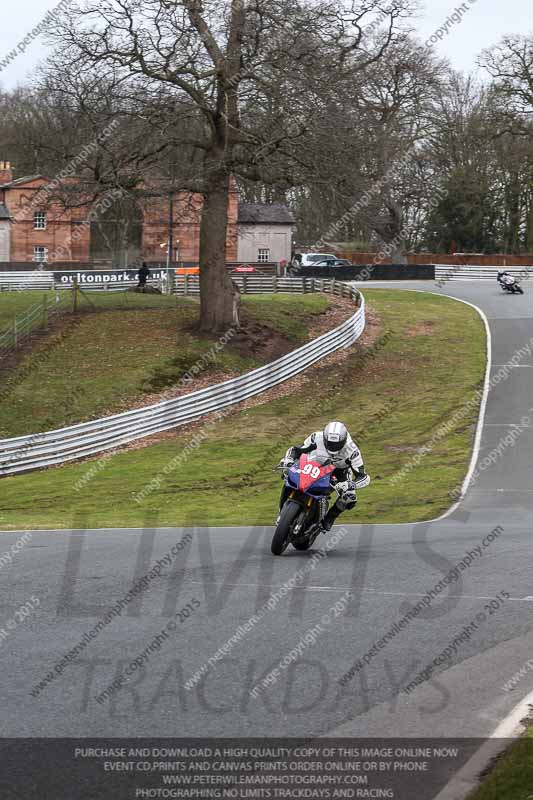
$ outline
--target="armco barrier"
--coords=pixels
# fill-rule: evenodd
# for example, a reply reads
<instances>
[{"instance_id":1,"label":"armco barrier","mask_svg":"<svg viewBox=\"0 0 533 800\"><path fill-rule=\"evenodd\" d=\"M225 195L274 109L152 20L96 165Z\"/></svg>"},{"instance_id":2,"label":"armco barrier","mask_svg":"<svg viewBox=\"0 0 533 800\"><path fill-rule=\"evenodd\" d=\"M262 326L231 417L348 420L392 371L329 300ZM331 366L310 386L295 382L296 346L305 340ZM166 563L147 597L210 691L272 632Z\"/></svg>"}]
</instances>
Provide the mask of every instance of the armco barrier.
<instances>
[{"instance_id":1,"label":"armco barrier","mask_svg":"<svg viewBox=\"0 0 533 800\"><path fill-rule=\"evenodd\" d=\"M32 271L0 272L0 290L14 290L12 291L52 289L54 286L54 279L52 273L42 271L33 269Z\"/></svg>"},{"instance_id":2,"label":"armco barrier","mask_svg":"<svg viewBox=\"0 0 533 800\"><path fill-rule=\"evenodd\" d=\"M47 290L52 289L71 290L74 285L74 279L79 275L90 280L78 280L79 288L85 290L122 290L137 286L136 270L102 271L96 270L84 271L65 271L45 272L38 270L20 272L0 272L0 291ZM161 275L166 280L168 271L164 269L153 273L148 283L158 287L161 283Z\"/></svg>"},{"instance_id":3,"label":"armco barrier","mask_svg":"<svg viewBox=\"0 0 533 800\"><path fill-rule=\"evenodd\" d=\"M278 292L287 293L302 293L318 291L330 291L331 285L341 285L335 280L318 280L311 278L284 278L249 275L232 275L232 281L239 286L242 293L249 294L274 293ZM200 292L198 276L179 276L175 280L173 293L183 296L197 296Z\"/></svg>"},{"instance_id":4,"label":"armco barrier","mask_svg":"<svg viewBox=\"0 0 533 800\"><path fill-rule=\"evenodd\" d=\"M331 353L351 345L359 338L365 327L365 299L353 288L334 282L314 281L305 287L311 291L322 290L361 301L356 312L340 326L271 363L238 377L166 402L53 431L8 439L0 441L0 475L6 476L72 461L116 448L133 441L186 424L211 412L225 408L261 393L289 379Z\"/></svg>"},{"instance_id":5,"label":"armco barrier","mask_svg":"<svg viewBox=\"0 0 533 800\"><path fill-rule=\"evenodd\" d=\"M443 265L435 265L435 278L438 282L478 280L487 280L496 281L498 272L505 270L511 275L517 278L526 279L533 277L533 266L513 267L505 267L466 265L455 266Z\"/></svg>"},{"instance_id":6,"label":"armco barrier","mask_svg":"<svg viewBox=\"0 0 533 800\"><path fill-rule=\"evenodd\" d=\"M54 268L45 270L36 268L21 270L0 270L0 290L7 291L36 290L56 288L61 289L71 289L76 281L82 290L101 290L124 289L138 285L137 268L112 269L96 268L62 269L54 264ZM229 270L241 267L243 277L254 277L258 279L274 279L277 275L278 267L277 263L250 264L256 273L246 273L247 266L235 262L226 264ZM151 275L148 284L159 286L162 280L167 285L177 278L176 268L169 268L150 264ZM240 273L232 273L232 277L241 278Z\"/></svg>"}]
</instances>

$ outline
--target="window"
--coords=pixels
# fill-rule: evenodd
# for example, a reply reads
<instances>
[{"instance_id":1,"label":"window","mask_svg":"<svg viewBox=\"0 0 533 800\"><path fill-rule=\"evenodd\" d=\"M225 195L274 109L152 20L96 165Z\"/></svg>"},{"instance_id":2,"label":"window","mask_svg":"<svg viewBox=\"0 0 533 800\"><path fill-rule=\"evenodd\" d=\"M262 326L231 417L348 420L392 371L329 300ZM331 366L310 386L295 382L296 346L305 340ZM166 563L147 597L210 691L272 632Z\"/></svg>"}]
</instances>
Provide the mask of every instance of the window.
<instances>
[{"instance_id":1,"label":"window","mask_svg":"<svg viewBox=\"0 0 533 800\"><path fill-rule=\"evenodd\" d=\"M258 263L268 263L270 260L270 250L265 248L263 248L258 250Z\"/></svg>"},{"instance_id":2,"label":"window","mask_svg":"<svg viewBox=\"0 0 533 800\"><path fill-rule=\"evenodd\" d=\"M34 213L34 230L46 230L46 212L38 211Z\"/></svg>"},{"instance_id":3,"label":"window","mask_svg":"<svg viewBox=\"0 0 533 800\"><path fill-rule=\"evenodd\" d=\"M46 262L48 257L48 248L41 246L35 246L34 249L34 261L40 263Z\"/></svg>"}]
</instances>

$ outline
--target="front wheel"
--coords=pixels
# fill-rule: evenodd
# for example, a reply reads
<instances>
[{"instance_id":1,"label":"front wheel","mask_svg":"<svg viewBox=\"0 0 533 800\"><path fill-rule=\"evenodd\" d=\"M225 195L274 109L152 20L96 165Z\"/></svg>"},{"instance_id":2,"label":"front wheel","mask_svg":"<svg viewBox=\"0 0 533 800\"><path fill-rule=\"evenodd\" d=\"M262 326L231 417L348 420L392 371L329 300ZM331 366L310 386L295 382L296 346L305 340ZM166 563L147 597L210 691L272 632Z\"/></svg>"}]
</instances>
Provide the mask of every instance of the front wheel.
<instances>
[{"instance_id":1,"label":"front wheel","mask_svg":"<svg viewBox=\"0 0 533 800\"><path fill-rule=\"evenodd\" d=\"M296 550L301 551L306 551L311 547L312 543L310 540L303 542L293 542L293 546Z\"/></svg>"},{"instance_id":2,"label":"front wheel","mask_svg":"<svg viewBox=\"0 0 533 800\"><path fill-rule=\"evenodd\" d=\"M279 521L275 530L271 545L271 551L273 555L280 556L285 550L289 543L289 537L291 529L297 517L302 510L300 504L289 501L285 503L281 512Z\"/></svg>"}]
</instances>

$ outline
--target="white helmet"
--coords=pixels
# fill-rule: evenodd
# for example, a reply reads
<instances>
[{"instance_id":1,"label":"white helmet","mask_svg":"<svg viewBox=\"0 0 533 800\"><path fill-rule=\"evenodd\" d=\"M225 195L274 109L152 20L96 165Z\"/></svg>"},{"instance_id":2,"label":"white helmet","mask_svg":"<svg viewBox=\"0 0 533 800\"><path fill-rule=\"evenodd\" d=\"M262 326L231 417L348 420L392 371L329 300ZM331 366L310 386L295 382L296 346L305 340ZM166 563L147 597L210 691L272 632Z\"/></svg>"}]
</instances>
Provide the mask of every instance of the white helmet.
<instances>
[{"instance_id":1,"label":"white helmet","mask_svg":"<svg viewBox=\"0 0 533 800\"><path fill-rule=\"evenodd\" d=\"M342 450L346 444L348 437L348 432L346 426L342 423L337 421L333 421L326 426L323 432L324 446L330 455L336 454Z\"/></svg>"}]
</instances>

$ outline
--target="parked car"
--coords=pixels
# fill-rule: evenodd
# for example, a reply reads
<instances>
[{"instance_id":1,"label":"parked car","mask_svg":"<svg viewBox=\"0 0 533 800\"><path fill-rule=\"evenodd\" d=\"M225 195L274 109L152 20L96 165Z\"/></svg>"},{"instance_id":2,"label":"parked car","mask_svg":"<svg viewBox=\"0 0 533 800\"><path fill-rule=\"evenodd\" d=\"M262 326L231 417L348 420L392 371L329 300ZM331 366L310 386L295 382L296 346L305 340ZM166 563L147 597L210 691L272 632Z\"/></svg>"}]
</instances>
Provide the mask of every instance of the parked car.
<instances>
[{"instance_id":1,"label":"parked car","mask_svg":"<svg viewBox=\"0 0 533 800\"><path fill-rule=\"evenodd\" d=\"M309 253L299 254L299 253L294 256L292 263L293 267L297 268L315 265L318 262L328 259L336 259L336 255L329 253Z\"/></svg>"},{"instance_id":2,"label":"parked car","mask_svg":"<svg viewBox=\"0 0 533 800\"><path fill-rule=\"evenodd\" d=\"M336 268L341 267L352 266L351 262L346 259L332 258L328 258L320 261L314 262L313 266L322 267L332 267Z\"/></svg>"}]
</instances>

